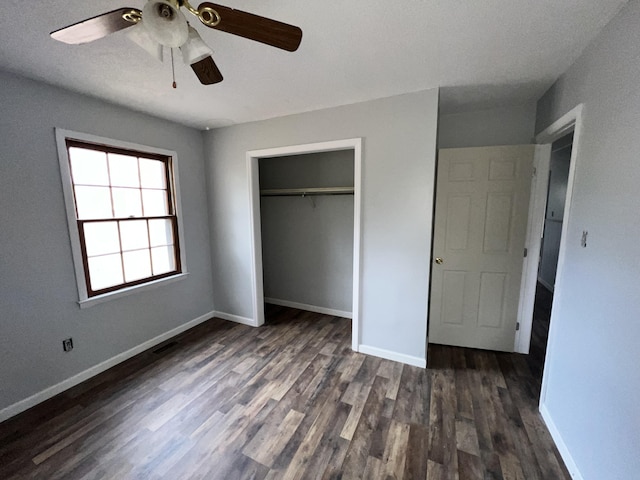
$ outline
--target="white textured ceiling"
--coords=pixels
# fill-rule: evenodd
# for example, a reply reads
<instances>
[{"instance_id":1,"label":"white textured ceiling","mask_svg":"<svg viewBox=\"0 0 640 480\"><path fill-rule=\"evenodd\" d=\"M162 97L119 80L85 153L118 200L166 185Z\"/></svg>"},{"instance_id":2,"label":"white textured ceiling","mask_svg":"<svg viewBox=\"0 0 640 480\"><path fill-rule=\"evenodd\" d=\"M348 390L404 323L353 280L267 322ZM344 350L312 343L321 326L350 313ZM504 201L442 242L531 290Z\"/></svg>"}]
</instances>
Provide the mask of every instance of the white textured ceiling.
<instances>
[{"instance_id":1,"label":"white textured ceiling","mask_svg":"<svg viewBox=\"0 0 640 480\"><path fill-rule=\"evenodd\" d=\"M119 7L142 7L145 0L2 0L0 23L0 68L199 128L235 124L357 102L442 86L442 108L446 111L460 111L536 100L569 65L626 2L621 0L348 0L221 0L224 5L300 26L305 34L298 52L290 53L205 27L194 18L191 22L215 51L214 58L225 79L218 85L202 86L187 65L176 64L177 90L171 88L171 62L160 63L128 40L122 31L87 45L71 46L51 40L48 32Z\"/></svg>"}]
</instances>

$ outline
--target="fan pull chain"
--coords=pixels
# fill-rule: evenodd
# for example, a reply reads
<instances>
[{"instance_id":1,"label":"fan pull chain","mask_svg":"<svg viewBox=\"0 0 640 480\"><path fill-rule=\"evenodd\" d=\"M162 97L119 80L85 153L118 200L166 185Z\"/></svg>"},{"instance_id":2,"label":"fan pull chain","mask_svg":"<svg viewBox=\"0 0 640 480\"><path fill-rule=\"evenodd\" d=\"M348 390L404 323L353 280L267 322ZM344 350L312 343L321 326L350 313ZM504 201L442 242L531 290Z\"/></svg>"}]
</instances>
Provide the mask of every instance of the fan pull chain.
<instances>
[{"instance_id":1,"label":"fan pull chain","mask_svg":"<svg viewBox=\"0 0 640 480\"><path fill-rule=\"evenodd\" d=\"M172 71L173 83L172 85L175 90L177 88L177 84L175 78L175 70L174 59L173 48L170 49L171 53L171 59Z\"/></svg>"}]
</instances>

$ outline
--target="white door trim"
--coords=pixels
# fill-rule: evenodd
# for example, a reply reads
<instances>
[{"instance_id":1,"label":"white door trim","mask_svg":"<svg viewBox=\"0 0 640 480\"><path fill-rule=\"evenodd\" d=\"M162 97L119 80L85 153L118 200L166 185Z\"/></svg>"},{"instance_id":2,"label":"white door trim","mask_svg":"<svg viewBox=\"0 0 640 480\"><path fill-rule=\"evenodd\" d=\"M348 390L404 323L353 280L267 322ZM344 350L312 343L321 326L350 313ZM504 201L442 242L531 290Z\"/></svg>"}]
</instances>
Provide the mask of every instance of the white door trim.
<instances>
[{"instance_id":1,"label":"white door trim","mask_svg":"<svg viewBox=\"0 0 640 480\"><path fill-rule=\"evenodd\" d=\"M544 404L546 394L548 365L552 362L553 348L555 337L558 308L562 299L562 279L567 246L567 234L571 217L571 206L576 172L582 140L584 117L584 104L579 104L535 137L537 144L549 144L573 130L574 134L567 188L557 268L555 288L552 309L540 400L540 405ZM537 277L539 257L540 238L542 234L542 223L545 214L548 185L547 180L542 178L542 172L548 172L548 162L546 168L541 164L538 177L544 180L537 182L536 187L532 192L531 202L535 205L530 220L539 223L538 229L532 228L527 239L527 244L531 253L525 263L523 278ZM523 282L521 289L521 303L522 310L520 314L521 327L516 336L516 351L520 353L528 353L531 339L531 329L533 321L533 301L535 297L536 282Z\"/></svg>"},{"instance_id":2,"label":"white door trim","mask_svg":"<svg viewBox=\"0 0 640 480\"><path fill-rule=\"evenodd\" d=\"M357 352L360 342L360 334L361 320L360 316L361 244L361 217L362 203L361 199L362 177L362 138L353 138L349 139L248 151L246 154L249 184L250 208L252 271L252 287L254 319L256 326L264 325L264 294L260 206L259 170L258 163L260 158L266 158L342 150L354 150L354 225L353 280L352 321L352 349Z\"/></svg>"}]
</instances>

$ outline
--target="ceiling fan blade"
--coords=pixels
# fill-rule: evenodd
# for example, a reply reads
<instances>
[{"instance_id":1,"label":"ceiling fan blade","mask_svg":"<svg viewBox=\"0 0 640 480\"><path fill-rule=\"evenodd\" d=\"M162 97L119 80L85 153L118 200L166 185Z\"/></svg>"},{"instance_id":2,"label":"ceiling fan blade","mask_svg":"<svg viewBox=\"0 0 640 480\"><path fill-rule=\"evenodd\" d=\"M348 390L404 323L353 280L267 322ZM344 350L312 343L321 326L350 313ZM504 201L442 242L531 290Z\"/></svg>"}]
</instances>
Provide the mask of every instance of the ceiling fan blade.
<instances>
[{"instance_id":1,"label":"ceiling fan blade","mask_svg":"<svg viewBox=\"0 0 640 480\"><path fill-rule=\"evenodd\" d=\"M55 31L50 34L53 39L69 44L84 44L101 38L115 32L136 25L135 21L126 20L124 16L128 14L131 17L141 18L142 13L139 9L133 8L122 8L110 12L99 15Z\"/></svg>"},{"instance_id":2,"label":"ceiling fan blade","mask_svg":"<svg viewBox=\"0 0 640 480\"><path fill-rule=\"evenodd\" d=\"M208 56L202 60L192 64L191 67L198 78L203 85L208 85L218 83L222 81L223 77L212 57Z\"/></svg>"},{"instance_id":3,"label":"ceiling fan blade","mask_svg":"<svg viewBox=\"0 0 640 480\"><path fill-rule=\"evenodd\" d=\"M295 51L299 47L302 37L302 30L298 27L238 10L204 1L197 9L205 14L203 23L211 28L236 35L289 51ZM219 17L219 23L215 24L217 19L215 14L208 13L212 21L208 23L207 9L213 10Z\"/></svg>"}]
</instances>

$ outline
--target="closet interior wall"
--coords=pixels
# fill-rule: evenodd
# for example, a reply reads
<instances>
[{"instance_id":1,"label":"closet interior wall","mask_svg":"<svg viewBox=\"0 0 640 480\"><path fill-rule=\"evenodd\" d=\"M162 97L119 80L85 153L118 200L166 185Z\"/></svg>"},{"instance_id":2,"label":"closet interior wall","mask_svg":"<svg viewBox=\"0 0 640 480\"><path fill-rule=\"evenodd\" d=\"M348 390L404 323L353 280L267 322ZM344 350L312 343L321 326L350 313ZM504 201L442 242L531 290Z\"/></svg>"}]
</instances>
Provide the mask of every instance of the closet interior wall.
<instances>
[{"instance_id":1,"label":"closet interior wall","mask_svg":"<svg viewBox=\"0 0 640 480\"><path fill-rule=\"evenodd\" d=\"M352 311L354 219L354 194L333 194L329 193L297 195L277 194L277 190L316 188L354 187L354 154L352 150L347 150L259 159L260 191L269 191L269 195L261 195L261 229L265 303L294 304L312 311L330 310L348 317Z\"/></svg>"}]
</instances>

